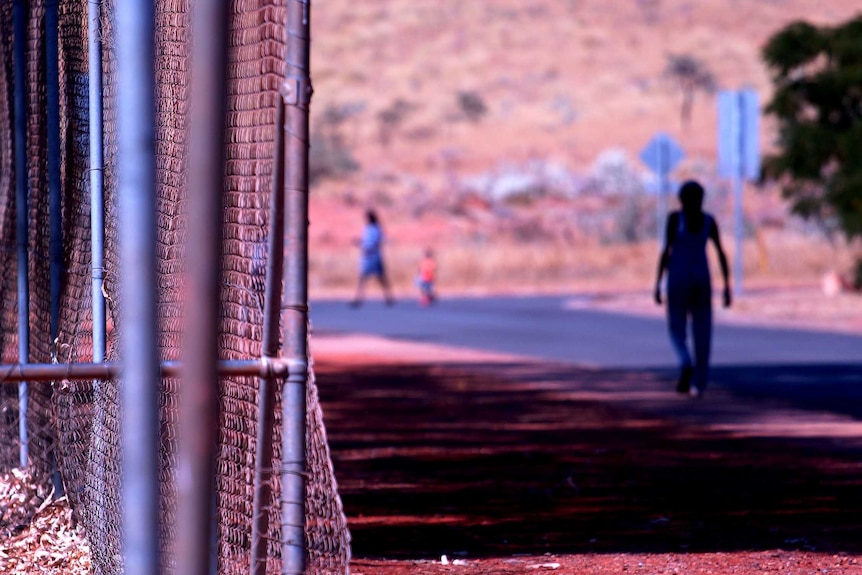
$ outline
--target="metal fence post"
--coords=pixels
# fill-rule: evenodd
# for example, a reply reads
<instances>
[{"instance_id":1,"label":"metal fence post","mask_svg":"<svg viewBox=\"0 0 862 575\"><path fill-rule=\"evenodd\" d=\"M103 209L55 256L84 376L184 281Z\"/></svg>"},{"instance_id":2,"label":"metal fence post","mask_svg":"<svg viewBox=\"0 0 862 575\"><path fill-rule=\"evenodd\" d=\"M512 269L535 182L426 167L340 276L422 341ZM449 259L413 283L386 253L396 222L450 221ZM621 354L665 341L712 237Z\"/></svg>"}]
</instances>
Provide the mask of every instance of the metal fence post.
<instances>
[{"instance_id":1,"label":"metal fence post","mask_svg":"<svg viewBox=\"0 0 862 575\"><path fill-rule=\"evenodd\" d=\"M92 361L96 363L104 361L106 356L106 305L103 291L104 275L104 240L105 236L104 213L103 93L102 42L101 37L101 0L88 0L88 91L89 137L90 219L91 243L91 284L93 352ZM106 415L105 410L97 410L98 428L104 427ZM95 389L100 392L105 380L95 380L93 384ZM101 519L108 510L102 505L98 510Z\"/></svg>"},{"instance_id":2,"label":"metal fence post","mask_svg":"<svg viewBox=\"0 0 862 575\"><path fill-rule=\"evenodd\" d=\"M279 327L284 261L284 142L285 138L284 113L284 98L279 93L276 103L276 112L269 236L264 307L264 326L262 352L263 358L275 358L279 350ZM256 442L250 575L266 575L267 545L266 535L269 530L269 508L272 496L270 481L272 475L274 418L277 377L259 378L258 426Z\"/></svg>"},{"instance_id":3,"label":"metal fence post","mask_svg":"<svg viewBox=\"0 0 862 575\"><path fill-rule=\"evenodd\" d=\"M307 345L308 327L308 185L309 109L312 93L310 74L310 0L291 0L288 4L288 37L285 91L286 105L286 167L286 216L285 253L284 352L287 357L301 363L301 368L291 370L283 388L283 440L281 476L282 492L282 572L286 575L305 573L307 553L305 534L305 478L306 464L305 441L306 399L308 349Z\"/></svg>"},{"instance_id":4,"label":"metal fence post","mask_svg":"<svg viewBox=\"0 0 862 575\"><path fill-rule=\"evenodd\" d=\"M103 98L103 83L102 48L100 18L101 14L101 0L88 0L88 53L89 75L89 137L91 224L92 321L93 325L93 362L104 362L106 351L106 309L103 291L104 273L104 209Z\"/></svg>"},{"instance_id":5,"label":"metal fence post","mask_svg":"<svg viewBox=\"0 0 862 575\"><path fill-rule=\"evenodd\" d=\"M178 521L177 573L192 575L209 575L212 569L210 549L215 529L212 513L215 496L215 468L219 418L219 380L217 367L220 326L221 264L222 244L227 72L228 1L213 0L208 2L194 2L192 10L193 63L191 89L191 127L189 147L189 222L186 279L184 353L185 368L181 393L178 474Z\"/></svg>"},{"instance_id":6,"label":"metal fence post","mask_svg":"<svg viewBox=\"0 0 862 575\"><path fill-rule=\"evenodd\" d=\"M62 208L60 120L59 69L59 27L58 0L47 0L45 4L46 56L47 160L49 197L50 253L49 273L50 277L50 337L53 353L56 357L56 343L59 331L61 290L62 286L63 264ZM49 455L52 463L55 493L63 494L63 486L56 460L54 448Z\"/></svg>"},{"instance_id":7,"label":"metal fence post","mask_svg":"<svg viewBox=\"0 0 862 575\"><path fill-rule=\"evenodd\" d=\"M121 393L123 548L126 575L151 575L159 573L159 460L158 453L160 372L157 334L156 227L156 186L154 104L154 4L149 0L123 0L115 4L118 96L118 177L120 248L122 291L122 349L123 367Z\"/></svg>"},{"instance_id":8,"label":"metal fence post","mask_svg":"<svg viewBox=\"0 0 862 575\"><path fill-rule=\"evenodd\" d=\"M47 149L47 159L49 198L50 246L50 336L53 345L58 333L63 256L62 233L62 209L60 132L59 55L58 0L47 0L45 5L46 55Z\"/></svg>"},{"instance_id":9,"label":"metal fence post","mask_svg":"<svg viewBox=\"0 0 862 575\"><path fill-rule=\"evenodd\" d=\"M88 96L89 130L90 223L91 241L91 279L93 362L101 362L105 360L107 343L106 326L106 304L103 290L104 278L105 211L104 204L104 163L103 140L104 136L103 113L103 71L101 25L101 0L88 0ZM106 414L104 410L97 410L100 429L104 424ZM104 381L97 380L93 383L97 390L104 385ZM99 514L106 513L105 509L100 509Z\"/></svg>"},{"instance_id":10,"label":"metal fence post","mask_svg":"<svg viewBox=\"0 0 862 575\"><path fill-rule=\"evenodd\" d=\"M15 82L14 87L15 143L17 275L18 333L19 363L29 362L29 208L28 167L26 146L27 130L27 106L26 57L28 12L26 0L15 0L13 6L14 52L13 61ZM28 398L28 382L20 382L19 387L19 421L20 467L27 467L29 459L29 438L27 424Z\"/></svg>"},{"instance_id":11,"label":"metal fence post","mask_svg":"<svg viewBox=\"0 0 862 575\"><path fill-rule=\"evenodd\" d=\"M743 292L744 254L744 219L742 205L746 174L746 144L747 136L746 131L747 125L745 113L745 94L742 90L736 94L738 126L738 171L734 179L734 200L733 205L735 250L733 266L733 275L734 297L739 298Z\"/></svg>"}]
</instances>

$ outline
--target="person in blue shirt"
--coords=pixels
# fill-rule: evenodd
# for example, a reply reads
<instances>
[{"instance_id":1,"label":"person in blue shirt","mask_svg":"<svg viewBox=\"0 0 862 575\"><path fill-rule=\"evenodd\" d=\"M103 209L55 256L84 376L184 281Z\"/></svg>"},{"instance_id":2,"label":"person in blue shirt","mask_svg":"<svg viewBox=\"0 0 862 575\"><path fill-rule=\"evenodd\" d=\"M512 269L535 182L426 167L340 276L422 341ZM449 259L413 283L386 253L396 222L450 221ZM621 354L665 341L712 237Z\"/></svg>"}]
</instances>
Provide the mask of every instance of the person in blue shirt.
<instances>
[{"instance_id":1,"label":"person in blue shirt","mask_svg":"<svg viewBox=\"0 0 862 575\"><path fill-rule=\"evenodd\" d=\"M369 209L366 213L366 222L359 245L361 251L359 276L355 296L351 303L351 307L358 307L362 303L365 283L369 277L376 277L380 283L383 290L386 304L392 305L394 300L386 273L382 256L383 234L376 212Z\"/></svg>"},{"instance_id":2,"label":"person in blue shirt","mask_svg":"<svg viewBox=\"0 0 862 575\"><path fill-rule=\"evenodd\" d=\"M712 294L710 273L706 250L707 241L712 240L717 252L724 282L723 301L725 307L731 306L731 296L728 263L720 241L718 226L713 216L702 210L704 188L697 181L687 181L680 188L679 199L683 209L669 213L666 230L664 247L660 256L654 297L657 304L662 305L661 282L665 271L667 271L667 316L671 341L680 363L680 375L676 391L698 398L707 387L712 326ZM694 363L687 347L687 325L691 317L694 345Z\"/></svg>"}]
</instances>

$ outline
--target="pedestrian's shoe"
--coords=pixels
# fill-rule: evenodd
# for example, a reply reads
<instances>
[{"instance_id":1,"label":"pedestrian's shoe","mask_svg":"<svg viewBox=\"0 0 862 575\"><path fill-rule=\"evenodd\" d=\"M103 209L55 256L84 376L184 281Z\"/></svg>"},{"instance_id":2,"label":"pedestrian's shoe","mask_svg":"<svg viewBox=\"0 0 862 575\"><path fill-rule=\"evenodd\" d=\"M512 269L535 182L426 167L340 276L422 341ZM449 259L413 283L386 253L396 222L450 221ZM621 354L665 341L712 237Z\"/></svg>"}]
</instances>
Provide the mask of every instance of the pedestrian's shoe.
<instances>
[{"instance_id":1,"label":"pedestrian's shoe","mask_svg":"<svg viewBox=\"0 0 862 575\"><path fill-rule=\"evenodd\" d=\"M689 396L693 399L697 399L701 398L703 393L701 389L696 386L691 386L689 390Z\"/></svg>"},{"instance_id":2,"label":"pedestrian's shoe","mask_svg":"<svg viewBox=\"0 0 862 575\"><path fill-rule=\"evenodd\" d=\"M357 299L353 299L355 300L351 300L348 304L351 308L356 308L360 307L361 303L361 301Z\"/></svg>"},{"instance_id":3,"label":"pedestrian's shoe","mask_svg":"<svg viewBox=\"0 0 862 575\"><path fill-rule=\"evenodd\" d=\"M693 374L693 368L690 366L684 366L681 370L680 376L676 387L676 391L681 394L690 393L691 386L690 385Z\"/></svg>"}]
</instances>

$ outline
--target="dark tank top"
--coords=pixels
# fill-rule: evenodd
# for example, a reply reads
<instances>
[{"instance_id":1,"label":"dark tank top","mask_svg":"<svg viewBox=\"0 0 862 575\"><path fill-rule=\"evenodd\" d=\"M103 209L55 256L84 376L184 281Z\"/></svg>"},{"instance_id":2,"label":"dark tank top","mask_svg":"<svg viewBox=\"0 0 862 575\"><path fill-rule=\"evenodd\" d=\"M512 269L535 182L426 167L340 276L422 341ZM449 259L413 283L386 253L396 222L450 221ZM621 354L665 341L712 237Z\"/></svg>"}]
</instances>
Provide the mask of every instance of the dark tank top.
<instances>
[{"instance_id":1,"label":"dark tank top","mask_svg":"<svg viewBox=\"0 0 862 575\"><path fill-rule=\"evenodd\" d=\"M668 278L671 283L682 282L701 285L710 283L710 274L706 251L706 246L712 224L712 217L704 212L704 220L702 229L697 233L692 233L687 225L684 212L679 212L679 224L670 255Z\"/></svg>"}]
</instances>

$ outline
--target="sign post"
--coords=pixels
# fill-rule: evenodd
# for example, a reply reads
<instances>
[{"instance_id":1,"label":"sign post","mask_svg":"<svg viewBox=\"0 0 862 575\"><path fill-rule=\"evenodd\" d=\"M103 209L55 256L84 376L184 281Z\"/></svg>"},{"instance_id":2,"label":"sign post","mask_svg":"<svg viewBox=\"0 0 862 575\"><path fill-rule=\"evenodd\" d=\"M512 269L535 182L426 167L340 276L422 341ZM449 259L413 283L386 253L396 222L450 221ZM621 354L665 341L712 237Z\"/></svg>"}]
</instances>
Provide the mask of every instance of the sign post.
<instances>
[{"instance_id":1,"label":"sign post","mask_svg":"<svg viewBox=\"0 0 862 575\"><path fill-rule=\"evenodd\" d=\"M657 218L657 234L659 245L663 240L664 228L668 207L667 197L669 190L669 175L678 164L685 156L683 150L673 138L662 132L658 132L641 151L640 158L658 177L658 184L657 195L658 199Z\"/></svg>"},{"instance_id":2,"label":"sign post","mask_svg":"<svg viewBox=\"0 0 862 575\"><path fill-rule=\"evenodd\" d=\"M744 184L745 180L753 181L759 178L760 168L759 129L760 112L757 93L753 90L721 91L718 97L718 137L718 156L719 176L732 179L734 192L734 233L735 239L734 276L734 295L739 296L743 291L743 266L744 222L742 205Z\"/></svg>"}]
</instances>

